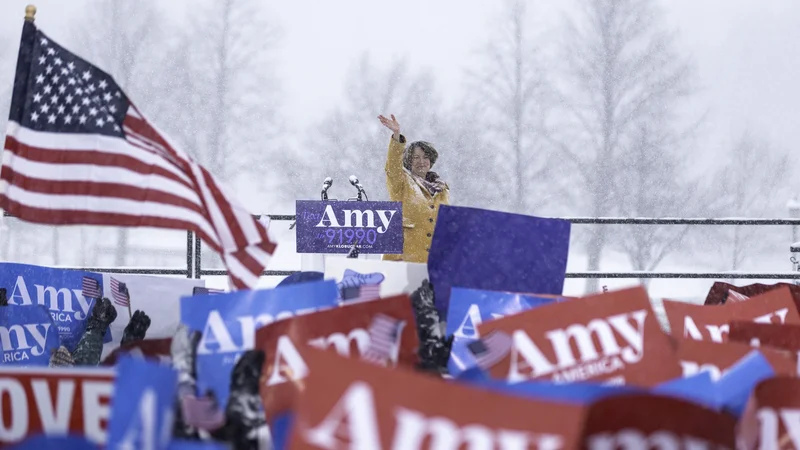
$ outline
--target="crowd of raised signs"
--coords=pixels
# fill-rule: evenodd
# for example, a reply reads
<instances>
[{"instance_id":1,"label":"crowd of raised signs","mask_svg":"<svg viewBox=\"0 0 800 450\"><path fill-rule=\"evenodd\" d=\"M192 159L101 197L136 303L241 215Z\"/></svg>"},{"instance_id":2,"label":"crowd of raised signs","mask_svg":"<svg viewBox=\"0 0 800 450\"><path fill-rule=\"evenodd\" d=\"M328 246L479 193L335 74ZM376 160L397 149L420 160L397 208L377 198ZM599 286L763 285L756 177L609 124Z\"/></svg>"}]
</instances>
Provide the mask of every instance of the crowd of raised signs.
<instances>
[{"instance_id":1,"label":"crowd of raised signs","mask_svg":"<svg viewBox=\"0 0 800 450\"><path fill-rule=\"evenodd\" d=\"M276 288L229 292L210 291L202 280L88 272L0 262L0 403L0 447L20 449L285 449L559 449L800 448L800 380L797 376L800 345L800 286L785 283L738 286L716 282L702 305L664 299L665 323L659 322L645 288L634 287L577 298L562 296L570 231L570 222L443 206L427 264L328 257L324 272L301 272L282 280Z\"/></svg>"}]
</instances>

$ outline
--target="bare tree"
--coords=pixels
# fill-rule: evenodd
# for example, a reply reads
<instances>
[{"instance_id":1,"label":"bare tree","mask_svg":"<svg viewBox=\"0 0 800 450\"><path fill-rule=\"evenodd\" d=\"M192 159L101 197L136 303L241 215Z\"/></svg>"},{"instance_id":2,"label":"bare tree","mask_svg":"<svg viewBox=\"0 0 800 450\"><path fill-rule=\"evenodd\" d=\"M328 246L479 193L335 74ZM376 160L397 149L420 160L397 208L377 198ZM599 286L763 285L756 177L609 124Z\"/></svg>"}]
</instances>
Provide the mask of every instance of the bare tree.
<instances>
[{"instance_id":1,"label":"bare tree","mask_svg":"<svg viewBox=\"0 0 800 450\"><path fill-rule=\"evenodd\" d=\"M652 0L579 0L580 9L578 15L565 21L563 45L559 57L564 63L564 74L559 78L561 99L567 118L560 129L552 130L548 139L560 149L563 160L571 162L585 194L586 210L594 216L608 216L618 212L618 180L626 168L626 162L620 159L621 150L637 139L638 125L653 117L658 119L648 126L657 124L661 133L677 121L675 114L681 102L689 96L690 67L687 61L675 52L674 37L662 25L663 13ZM595 226L587 246L589 270L598 270L603 250L609 242L609 227ZM588 292L597 291L597 280L589 279L586 286Z\"/></svg>"},{"instance_id":2,"label":"bare tree","mask_svg":"<svg viewBox=\"0 0 800 450\"><path fill-rule=\"evenodd\" d=\"M620 214L627 217L676 217L690 215L697 211L697 181L686 177L688 163L691 161L688 154L673 146L674 141L658 127L653 133L647 124L640 124L636 139L621 150L620 158L625 161L625 169L619 179L617 202ZM690 228L686 226L668 225L641 225L637 226L625 226L624 232L613 235L620 248L627 256L634 270L652 271L671 253L679 249ZM642 284L647 285L650 279L639 279Z\"/></svg>"},{"instance_id":3,"label":"bare tree","mask_svg":"<svg viewBox=\"0 0 800 450\"><path fill-rule=\"evenodd\" d=\"M483 160L493 157L494 173L484 173L480 181L489 188L500 187L499 204L504 204L513 211L522 213L539 208L551 201L554 193L565 194L553 188L554 155L541 137L552 102L551 88L545 76L546 69L526 0L507 0L494 30L495 34L480 51L481 63L477 69L468 72L468 89L464 93L470 109L477 112L486 141L491 142L492 153L484 155Z\"/></svg>"},{"instance_id":4,"label":"bare tree","mask_svg":"<svg viewBox=\"0 0 800 450\"><path fill-rule=\"evenodd\" d=\"M264 3L256 0L231 0L215 1L208 0L198 3L191 17L189 30L182 45L190 68L188 79L184 80L189 89L182 103L181 113L190 113L187 131L192 134L184 139L191 144L188 148L211 172L230 185L246 178L260 189L274 187L273 181L281 169L271 164L276 155L284 151L282 144L284 125L280 117L280 89L275 70L274 50L278 44L280 34L275 24L268 20Z\"/></svg>"},{"instance_id":5,"label":"bare tree","mask_svg":"<svg viewBox=\"0 0 800 450\"><path fill-rule=\"evenodd\" d=\"M347 80L343 100L321 123L313 125L309 133L307 149L293 165L295 171L291 175L297 192L309 198L319 198L318 186L326 176L332 176L336 181L330 194L343 198L353 196L355 191L346 180L351 175L356 174L372 200L387 199L384 169L386 151L390 136L377 120L378 114L395 114L401 124L404 135L410 140L424 140L432 142L439 150L443 160L452 154L439 145L440 129L439 121L441 106L432 76L425 72L413 74L403 60L396 61L385 71L372 65L369 55L364 54L352 69Z\"/></svg>"},{"instance_id":6,"label":"bare tree","mask_svg":"<svg viewBox=\"0 0 800 450\"><path fill-rule=\"evenodd\" d=\"M792 195L791 188L792 183L790 169L793 165L789 154L778 151L771 146L769 142L746 130L737 139L728 153L728 163L720 166L715 175L715 191L722 200L728 215L735 217L750 217L783 216L786 202ZM763 238L755 238L759 227L745 226L733 226L722 248L729 248L730 269L739 270L755 248L764 248Z\"/></svg>"}]
</instances>

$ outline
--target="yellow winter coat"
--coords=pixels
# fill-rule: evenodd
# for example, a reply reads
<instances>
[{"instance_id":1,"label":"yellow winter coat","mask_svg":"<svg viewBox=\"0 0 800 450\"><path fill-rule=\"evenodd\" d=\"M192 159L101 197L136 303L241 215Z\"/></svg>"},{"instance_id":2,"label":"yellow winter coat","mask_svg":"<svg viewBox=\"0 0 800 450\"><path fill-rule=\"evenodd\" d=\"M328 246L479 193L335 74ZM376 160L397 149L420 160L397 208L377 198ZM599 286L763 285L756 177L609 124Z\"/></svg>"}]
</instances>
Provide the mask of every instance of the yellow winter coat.
<instances>
[{"instance_id":1,"label":"yellow winter coat","mask_svg":"<svg viewBox=\"0 0 800 450\"><path fill-rule=\"evenodd\" d=\"M390 141L385 169L390 200L402 202L403 212L404 254L387 254L383 255L383 260L427 263L430 246L440 204L449 204L449 186L433 196L419 183L403 165L403 157L406 139L401 134L399 142L392 137Z\"/></svg>"}]
</instances>

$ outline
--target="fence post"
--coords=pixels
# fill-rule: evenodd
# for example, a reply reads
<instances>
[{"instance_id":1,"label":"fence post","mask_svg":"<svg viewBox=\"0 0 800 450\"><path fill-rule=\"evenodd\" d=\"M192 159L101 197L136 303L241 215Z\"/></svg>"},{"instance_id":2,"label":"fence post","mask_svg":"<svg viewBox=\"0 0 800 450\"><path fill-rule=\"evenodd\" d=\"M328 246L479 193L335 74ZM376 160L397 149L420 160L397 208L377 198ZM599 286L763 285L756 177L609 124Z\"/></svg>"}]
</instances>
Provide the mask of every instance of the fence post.
<instances>
[{"instance_id":1,"label":"fence post","mask_svg":"<svg viewBox=\"0 0 800 450\"><path fill-rule=\"evenodd\" d=\"M187 241L186 256L187 270L186 268L187 278L191 279L193 276L192 255L193 243L193 231L187 231Z\"/></svg>"},{"instance_id":2,"label":"fence post","mask_svg":"<svg viewBox=\"0 0 800 450\"><path fill-rule=\"evenodd\" d=\"M195 238L194 249L195 268L194 279L200 279L202 274L202 240L198 237Z\"/></svg>"}]
</instances>

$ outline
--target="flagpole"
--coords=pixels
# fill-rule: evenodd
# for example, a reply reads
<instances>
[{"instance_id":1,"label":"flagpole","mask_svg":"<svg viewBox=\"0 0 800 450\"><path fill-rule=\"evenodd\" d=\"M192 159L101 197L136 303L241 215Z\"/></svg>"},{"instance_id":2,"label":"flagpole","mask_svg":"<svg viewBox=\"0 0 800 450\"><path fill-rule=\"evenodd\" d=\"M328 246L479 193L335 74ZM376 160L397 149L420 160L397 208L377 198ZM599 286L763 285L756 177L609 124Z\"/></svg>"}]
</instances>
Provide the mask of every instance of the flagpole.
<instances>
[{"instance_id":1,"label":"flagpole","mask_svg":"<svg viewBox=\"0 0 800 450\"><path fill-rule=\"evenodd\" d=\"M30 22L34 22L37 9L35 5L30 4L26 6L25 11L25 20Z\"/></svg>"}]
</instances>

